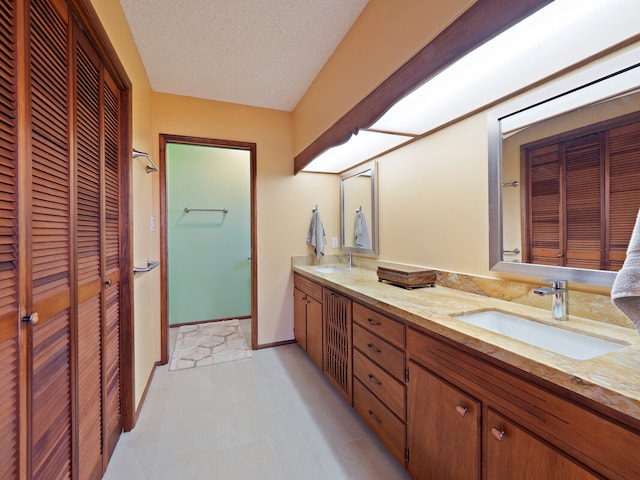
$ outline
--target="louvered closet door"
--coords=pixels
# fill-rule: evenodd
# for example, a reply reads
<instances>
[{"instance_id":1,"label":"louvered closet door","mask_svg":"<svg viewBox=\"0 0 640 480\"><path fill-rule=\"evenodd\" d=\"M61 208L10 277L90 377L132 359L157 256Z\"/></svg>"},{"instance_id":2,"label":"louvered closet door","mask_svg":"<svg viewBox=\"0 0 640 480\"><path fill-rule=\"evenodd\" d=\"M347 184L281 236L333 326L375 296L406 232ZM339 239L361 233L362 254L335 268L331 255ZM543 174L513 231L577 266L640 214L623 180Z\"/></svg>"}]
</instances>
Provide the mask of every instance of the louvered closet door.
<instances>
[{"instance_id":1,"label":"louvered closet door","mask_svg":"<svg viewBox=\"0 0 640 480\"><path fill-rule=\"evenodd\" d=\"M71 218L69 94L68 77L68 17L65 9L59 10L44 0L30 0L29 5L29 37L28 64L31 98L30 118L31 150L25 159L30 160L31 214L27 224L27 312L38 312L39 324L28 327L27 336L29 345L27 373L30 385L28 442L31 450L30 477L45 479L70 478L72 468L71 442L72 434L72 417L71 321L75 313L71 300L71 239L72 227Z\"/></svg>"},{"instance_id":2,"label":"louvered closet door","mask_svg":"<svg viewBox=\"0 0 640 480\"><path fill-rule=\"evenodd\" d=\"M604 155L602 134L597 133L569 141L564 143L566 173L565 210L566 236L564 252L565 260L563 266L578 268L601 269L602 231L603 216L602 204L602 194L600 179L605 176L601 170L601 159Z\"/></svg>"},{"instance_id":3,"label":"louvered closet door","mask_svg":"<svg viewBox=\"0 0 640 480\"><path fill-rule=\"evenodd\" d=\"M121 253L120 249L121 237L120 161L121 141L120 121L121 117L121 106L120 92L111 78L105 70L103 77L103 104L104 188L103 192L104 204L103 250L106 287L103 304L104 318L103 337L104 379L103 386L104 416L104 440L106 461L111 456L122 429L121 403L120 352L120 302Z\"/></svg>"},{"instance_id":4,"label":"louvered closet door","mask_svg":"<svg viewBox=\"0 0 640 480\"><path fill-rule=\"evenodd\" d=\"M529 220L527 225L529 242L526 246L525 258L528 263L532 263L548 265L562 265L563 257L562 246L564 241L560 227L562 210L560 185L561 165L561 153L558 144L529 151L527 160L528 188L531 199L528 206L528 216Z\"/></svg>"},{"instance_id":5,"label":"louvered closet door","mask_svg":"<svg viewBox=\"0 0 640 480\"><path fill-rule=\"evenodd\" d=\"M78 385L77 394L78 427L79 479L99 478L102 473L103 434L102 429L102 417L103 405L102 392L103 374L102 331L103 289L101 252L102 248L101 233L102 216L101 201L101 113L100 98L101 88L99 59L91 47L85 43L82 33L76 27L74 34L76 41L74 50L75 58L75 119L76 211L77 217L76 244L77 278L77 357Z\"/></svg>"},{"instance_id":6,"label":"louvered closet door","mask_svg":"<svg viewBox=\"0 0 640 480\"><path fill-rule=\"evenodd\" d=\"M15 45L16 29L15 2L1 0L0 5L0 433L0 479L18 478L19 434L19 393L18 280L17 166L16 71L17 62Z\"/></svg>"}]
</instances>

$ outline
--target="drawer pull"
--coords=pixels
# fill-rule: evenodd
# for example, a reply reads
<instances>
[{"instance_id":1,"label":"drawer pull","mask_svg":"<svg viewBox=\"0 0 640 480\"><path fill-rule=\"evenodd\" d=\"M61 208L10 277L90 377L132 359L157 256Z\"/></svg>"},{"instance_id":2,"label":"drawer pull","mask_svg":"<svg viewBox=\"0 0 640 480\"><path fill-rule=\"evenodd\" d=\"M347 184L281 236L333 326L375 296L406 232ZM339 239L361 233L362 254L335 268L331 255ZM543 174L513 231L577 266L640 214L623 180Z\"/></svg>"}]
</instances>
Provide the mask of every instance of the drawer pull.
<instances>
[{"instance_id":1,"label":"drawer pull","mask_svg":"<svg viewBox=\"0 0 640 480\"><path fill-rule=\"evenodd\" d=\"M367 345L368 349L374 352L375 353L381 353L381 350L374 346L373 344L369 343Z\"/></svg>"},{"instance_id":2,"label":"drawer pull","mask_svg":"<svg viewBox=\"0 0 640 480\"><path fill-rule=\"evenodd\" d=\"M492 427L491 430L491 434L494 439L500 443L503 439L505 434L504 430L496 428L497 427Z\"/></svg>"},{"instance_id":3,"label":"drawer pull","mask_svg":"<svg viewBox=\"0 0 640 480\"><path fill-rule=\"evenodd\" d=\"M463 405L457 405L455 408L457 413L462 417L465 417L468 412L468 408Z\"/></svg>"},{"instance_id":4,"label":"drawer pull","mask_svg":"<svg viewBox=\"0 0 640 480\"><path fill-rule=\"evenodd\" d=\"M376 416L374 412L370 409L369 408L368 413L374 420L377 424L381 424L382 422L379 417Z\"/></svg>"},{"instance_id":5,"label":"drawer pull","mask_svg":"<svg viewBox=\"0 0 640 480\"><path fill-rule=\"evenodd\" d=\"M382 384L374 375L370 374L368 374L368 377L371 382L377 385L381 385Z\"/></svg>"},{"instance_id":6,"label":"drawer pull","mask_svg":"<svg viewBox=\"0 0 640 480\"><path fill-rule=\"evenodd\" d=\"M368 318L367 321L370 326L372 326L376 327L381 325L381 322L373 320L374 319Z\"/></svg>"}]
</instances>

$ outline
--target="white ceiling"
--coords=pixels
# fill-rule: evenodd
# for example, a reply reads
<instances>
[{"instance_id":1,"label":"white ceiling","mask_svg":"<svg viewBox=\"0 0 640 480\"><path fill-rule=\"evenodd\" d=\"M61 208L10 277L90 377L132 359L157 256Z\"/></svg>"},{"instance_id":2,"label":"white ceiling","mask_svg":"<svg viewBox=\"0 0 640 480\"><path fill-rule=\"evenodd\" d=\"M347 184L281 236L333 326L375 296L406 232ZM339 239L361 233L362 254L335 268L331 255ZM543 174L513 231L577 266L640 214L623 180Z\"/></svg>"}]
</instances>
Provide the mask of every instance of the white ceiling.
<instances>
[{"instance_id":1,"label":"white ceiling","mask_svg":"<svg viewBox=\"0 0 640 480\"><path fill-rule=\"evenodd\" d=\"M154 91L288 111L292 111L367 3L367 0L120 0L151 84Z\"/></svg>"}]
</instances>

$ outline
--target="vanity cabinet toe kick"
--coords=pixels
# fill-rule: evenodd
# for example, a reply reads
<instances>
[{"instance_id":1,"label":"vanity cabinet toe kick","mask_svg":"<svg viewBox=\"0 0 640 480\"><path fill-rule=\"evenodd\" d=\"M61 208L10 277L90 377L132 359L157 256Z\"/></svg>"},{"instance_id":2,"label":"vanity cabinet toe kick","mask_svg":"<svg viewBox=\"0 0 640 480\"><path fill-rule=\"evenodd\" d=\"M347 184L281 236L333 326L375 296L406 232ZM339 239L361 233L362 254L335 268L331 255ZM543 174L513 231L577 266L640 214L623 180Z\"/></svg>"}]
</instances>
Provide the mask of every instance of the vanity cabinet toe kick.
<instances>
[{"instance_id":1,"label":"vanity cabinet toe kick","mask_svg":"<svg viewBox=\"0 0 640 480\"><path fill-rule=\"evenodd\" d=\"M352 388L347 400L392 454L415 479L446 478L487 479L537 478L552 479L640 479L640 429L635 418L627 422L618 411L609 415L605 406L590 407L589 401L578 401L576 394L546 383L490 357L425 330L409 321L382 313L359 299L351 300L348 369ZM293 278L314 283L296 273ZM324 342L328 332L324 326ZM322 354L327 355L326 344Z\"/></svg>"}]
</instances>

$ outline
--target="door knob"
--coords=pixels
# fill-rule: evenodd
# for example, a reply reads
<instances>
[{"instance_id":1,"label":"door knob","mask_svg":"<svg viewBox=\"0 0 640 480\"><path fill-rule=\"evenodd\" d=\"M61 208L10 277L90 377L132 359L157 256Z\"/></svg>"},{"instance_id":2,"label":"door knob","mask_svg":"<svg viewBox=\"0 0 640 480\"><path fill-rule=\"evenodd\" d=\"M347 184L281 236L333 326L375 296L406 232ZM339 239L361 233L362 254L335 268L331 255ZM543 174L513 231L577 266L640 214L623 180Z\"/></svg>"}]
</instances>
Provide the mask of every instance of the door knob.
<instances>
[{"instance_id":1,"label":"door knob","mask_svg":"<svg viewBox=\"0 0 640 480\"><path fill-rule=\"evenodd\" d=\"M36 326L38 322L38 314L37 312L33 312L28 316L23 317L21 321L28 323L33 326Z\"/></svg>"},{"instance_id":2,"label":"door knob","mask_svg":"<svg viewBox=\"0 0 640 480\"><path fill-rule=\"evenodd\" d=\"M113 280L109 279L105 281L104 280L104 284L106 287L110 287L112 285L112 281Z\"/></svg>"}]
</instances>

